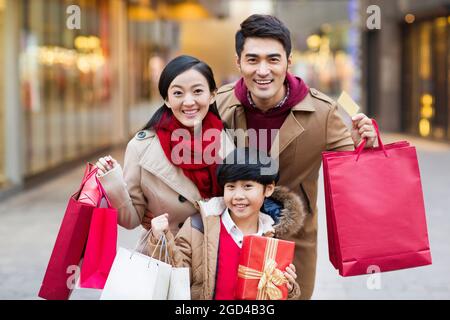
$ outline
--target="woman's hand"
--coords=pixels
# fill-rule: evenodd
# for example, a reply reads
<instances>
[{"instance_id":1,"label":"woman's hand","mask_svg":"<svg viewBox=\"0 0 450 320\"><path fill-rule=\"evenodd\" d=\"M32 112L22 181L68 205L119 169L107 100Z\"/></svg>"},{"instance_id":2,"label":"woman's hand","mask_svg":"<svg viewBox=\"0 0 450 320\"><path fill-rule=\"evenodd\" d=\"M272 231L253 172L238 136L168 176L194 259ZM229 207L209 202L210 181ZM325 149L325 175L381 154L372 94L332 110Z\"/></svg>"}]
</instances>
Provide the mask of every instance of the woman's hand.
<instances>
[{"instance_id":1,"label":"woman's hand","mask_svg":"<svg viewBox=\"0 0 450 320\"><path fill-rule=\"evenodd\" d=\"M294 287L295 279L297 278L295 266L292 264L290 264L286 269L286 270L284 273L284 274L288 281L287 288L288 288L288 292L290 292L292 291Z\"/></svg>"},{"instance_id":2,"label":"woman's hand","mask_svg":"<svg viewBox=\"0 0 450 320\"><path fill-rule=\"evenodd\" d=\"M118 162L113 158L109 155L99 159L96 163L96 167L98 168L97 175L100 176L105 174L109 171L111 170L118 165Z\"/></svg>"},{"instance_id":3,"label":"woman's hand","mask_svg":"<svg viewBox=\"0 0 450 320\"><path fill-rule=\"evenodd\" d=\"M159 239L165 232L169 230L168 214L166 213L165 213L161 215L156 217L154 217L151 221L152 233L154 237L154 238Z\"/></svg>"}]
</instances>

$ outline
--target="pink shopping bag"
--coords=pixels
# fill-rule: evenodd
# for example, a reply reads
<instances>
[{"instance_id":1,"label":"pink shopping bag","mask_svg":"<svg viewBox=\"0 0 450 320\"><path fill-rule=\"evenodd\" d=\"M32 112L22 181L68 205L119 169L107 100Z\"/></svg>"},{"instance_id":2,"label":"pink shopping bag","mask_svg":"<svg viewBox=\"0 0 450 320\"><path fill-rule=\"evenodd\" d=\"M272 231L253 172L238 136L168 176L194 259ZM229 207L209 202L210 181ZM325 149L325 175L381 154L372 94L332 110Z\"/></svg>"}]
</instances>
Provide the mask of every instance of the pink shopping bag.
<instances>
[{"instance_id":1,"label":"pink shopping bag","mask_svg":"<svg viewBox=\"0 0 450 320\"><path fill-rule=\"evenodd\" d=\"M93 212L90 228L80 275L80 287L84 288L103 289L116 254L117 244L117 210L112 207L99 181L97 180L98 185L107 204L107 208L95 208Z\"/></svg>"}]
</instances>

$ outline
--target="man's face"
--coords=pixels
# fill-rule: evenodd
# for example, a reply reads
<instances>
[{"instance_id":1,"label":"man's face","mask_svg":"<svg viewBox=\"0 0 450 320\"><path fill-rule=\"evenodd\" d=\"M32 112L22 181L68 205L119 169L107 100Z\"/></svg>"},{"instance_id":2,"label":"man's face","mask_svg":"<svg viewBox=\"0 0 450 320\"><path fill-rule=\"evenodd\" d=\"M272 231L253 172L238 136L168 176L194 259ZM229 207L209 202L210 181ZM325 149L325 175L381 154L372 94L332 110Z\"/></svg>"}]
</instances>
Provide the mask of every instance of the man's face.
<instances>
[{"instance_id":1,"label":"man's face","mask_svg":"<svg viewBox=\"0 0 450 320\"><path fill-rule=\"evenodd\" d=\"M263 109L267 109L275 106L284 96L285 92L283 84L286 76L287 70L291 63L291 58L287 58L285 49L282 44L278 40L270 38L255 38L251 37L246 39L244 45L241 55L237 62L246 85L251 94L256 106Z\"/></svg>"}]
</instances>

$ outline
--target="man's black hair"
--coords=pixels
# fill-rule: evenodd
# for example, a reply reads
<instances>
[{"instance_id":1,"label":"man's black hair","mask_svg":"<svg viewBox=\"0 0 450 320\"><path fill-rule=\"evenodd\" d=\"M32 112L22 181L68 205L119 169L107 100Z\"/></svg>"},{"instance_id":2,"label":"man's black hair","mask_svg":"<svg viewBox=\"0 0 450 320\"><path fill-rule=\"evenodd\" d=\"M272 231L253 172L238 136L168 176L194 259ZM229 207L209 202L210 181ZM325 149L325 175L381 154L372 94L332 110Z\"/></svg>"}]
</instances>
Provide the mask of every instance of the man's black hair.
<instances>
[{"instance_id":1,"label":"man's black hair","mask_svg":"<svg viewBox=\"0 0 450 320\"><path fill-rule=\"evenodd\" d=\"M289 57L292 47L289 29L276 17L269 15L254 14L250 16L240 24L241 29L236 32L235 39L235 47L237 55L240 57L244 47L245 40L250 37L265 38L272 38L279 41L283 46L286 52L286 56Z\"/></svg>"},{"instance_id":2,"label":"man's black hair","mask_svg":"<svg viewBox=\"0 0 450 320\"><path fill-rule=\"evenodd\" d=\"M264 152L249 148L237 148L232 152L231 152L217 168L217 177L219 185L223 188L226 183L233 182L240 180L246 180L255 181L265 186L272 183L277 183L279 179L279 175L278 166L275 160L270 157ZM267 170L267 168L278 168L275 170ZM269 175L264 171L270 171Z\"/></svg>"}]
</instances>

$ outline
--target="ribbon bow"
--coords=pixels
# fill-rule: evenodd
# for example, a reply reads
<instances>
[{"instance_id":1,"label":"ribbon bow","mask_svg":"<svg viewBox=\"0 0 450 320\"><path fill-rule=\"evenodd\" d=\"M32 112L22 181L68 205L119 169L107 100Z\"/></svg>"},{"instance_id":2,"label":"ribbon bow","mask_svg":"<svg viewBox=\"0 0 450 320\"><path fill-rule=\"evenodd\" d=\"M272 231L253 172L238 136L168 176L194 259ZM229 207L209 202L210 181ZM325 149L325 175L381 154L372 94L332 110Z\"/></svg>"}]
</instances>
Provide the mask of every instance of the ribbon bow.
<instances>
[{"instance_id":1,"label":"ribbon bow","mask_svg":"<svg viewBox=\"0 0 450 320\"><path fill-rule=\"evenodd\" d=\"M257 299L259 300L263 299L267 296L271 300L280 300L282 297L282 291L276 286L280 286L288 282L282 271L276 268L277 264L275 260L269 258L265 264L262 272L257 270L253 269L240 265L239 266L238 274L241 278L254 280L259 278L258 289L258 294Z\"/></svg>"}]
</instances>

